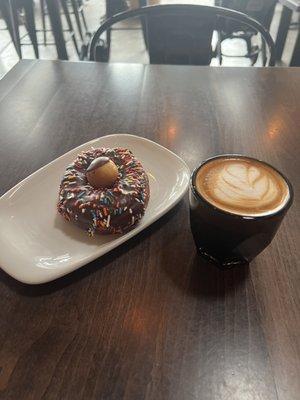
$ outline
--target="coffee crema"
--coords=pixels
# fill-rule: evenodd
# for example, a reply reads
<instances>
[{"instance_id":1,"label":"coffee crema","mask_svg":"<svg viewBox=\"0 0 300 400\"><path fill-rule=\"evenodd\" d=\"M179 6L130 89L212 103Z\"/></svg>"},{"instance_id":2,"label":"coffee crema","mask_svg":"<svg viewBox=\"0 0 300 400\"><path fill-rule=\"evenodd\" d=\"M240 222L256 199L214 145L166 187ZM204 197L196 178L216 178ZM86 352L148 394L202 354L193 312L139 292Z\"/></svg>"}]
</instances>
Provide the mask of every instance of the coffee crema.
<instances>
[{"instance_id":1,"label":"coffee crema","mask_svg":"<svg viewBox=\"0 0 300 400\"><path fill-rule=\"evenodd\" d=\"M288 185L283 177L274 169L260 161L245 157L225 157L215 158L201 166L196 176L195 182L195 186L200 195L208 202L220 209L237 215L254 217L272 214L283 208L289 200L290 194Z\"/></svg>"}]
</instances>

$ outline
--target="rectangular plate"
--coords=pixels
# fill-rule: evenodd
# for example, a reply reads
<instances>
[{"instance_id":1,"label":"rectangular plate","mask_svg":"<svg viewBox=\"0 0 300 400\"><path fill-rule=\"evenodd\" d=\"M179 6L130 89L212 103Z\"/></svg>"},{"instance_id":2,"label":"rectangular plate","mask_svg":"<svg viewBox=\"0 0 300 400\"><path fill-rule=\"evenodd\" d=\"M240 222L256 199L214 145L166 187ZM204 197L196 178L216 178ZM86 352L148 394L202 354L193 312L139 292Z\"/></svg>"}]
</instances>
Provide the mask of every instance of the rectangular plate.
<instances>
[{"instance_id":1,"label":"rectangular plate","mask_svg":"<svg viewBox=\"0 0 300 400\"><path fill-rule=\"evenodd\" d=\"M0 223L1 227L0 236L0 265L2 269L19 281L31 284L37 284L51 281L73 271L110 251L137 234L154 222L171 209L184 195L188 187L190 172L185 162L175 154L156 143L141 137L125 134L116 134L102 137L86 143L72 150L43 167L12 188L0 198ZM145 214L140 223L131 231L123 235L109 235L105 236L97 235L92 239L83 231L71 223L65 222L61 216L57 213L56 206L60 181L67 165L73 161L80 152L92 147L124 147L130 149L141 162L149 177L150 185L150 200Z\"/></svg>"}]
</instances>

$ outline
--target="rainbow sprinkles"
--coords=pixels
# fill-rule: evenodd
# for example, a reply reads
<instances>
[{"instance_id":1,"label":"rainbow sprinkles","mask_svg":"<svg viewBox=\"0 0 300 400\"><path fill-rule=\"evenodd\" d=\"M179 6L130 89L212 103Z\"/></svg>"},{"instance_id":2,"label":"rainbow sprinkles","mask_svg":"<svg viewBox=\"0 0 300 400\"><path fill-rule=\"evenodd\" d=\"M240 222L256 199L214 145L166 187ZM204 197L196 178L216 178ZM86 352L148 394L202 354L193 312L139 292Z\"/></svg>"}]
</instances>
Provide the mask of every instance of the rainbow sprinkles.
<instances>
[{"instance_id":1,"label":"rainbow sprinkles","mask_svg":"<svg viewBox=\"0 0 300 400\"><path fill-rule=\"evenodd\" d=\"M108 234L123 233L128 231L134 227L144 215L149 199L150 193L148 177L142 165L135 157L130 150L120 147L111 149L107 148L92 149L81 153L77 157L66 169L60 185L58 205L57 203L58 212L63 216L66 221L71 221L88 232L92 236L96 233ZM86 174L88 168L92 162L99 157L107 157L115 163L118 169L118 178L112 187L98 189L89 184Z\"/></svg>"}]
</instances>

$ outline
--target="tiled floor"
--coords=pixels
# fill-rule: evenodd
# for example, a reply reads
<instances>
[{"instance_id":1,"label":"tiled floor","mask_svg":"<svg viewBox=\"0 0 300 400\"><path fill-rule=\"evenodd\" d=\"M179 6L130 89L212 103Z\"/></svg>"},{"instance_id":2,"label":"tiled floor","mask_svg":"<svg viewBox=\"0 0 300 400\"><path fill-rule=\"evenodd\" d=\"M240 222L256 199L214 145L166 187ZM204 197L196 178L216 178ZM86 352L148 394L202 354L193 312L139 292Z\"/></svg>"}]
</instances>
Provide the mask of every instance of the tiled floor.
<instances>
[{"instance_id":1,"label":"tiled floor","mask_svg":"<svg viewBox=\"0 0 300 400\"><path fill-rule=\"evenodd\" d=\"M122 30L113 32L113 41L111 61L116 62L120 61L127 62L148 62L141 33L139 30L127 31ZM14 47L9 41L9 36L7 32L0 30L0 77L13 67L18 60ZM99 25L100 18L104 13L104 0L86 0L84 8L90 31L94 32ZM228 54L243 54L245 49L242 41L232 40L225 42L223 51ZM288 37L287 44L283 57L283 62L288 64L295 39L295 32L290 32ZM56 59L56 51L54 46L41 46L39 47L41 59ZM160 0L161 3L189 3L210 5L215 2L212 0ZM241 58L224 58L224 65L234 65L238 66L243 65L249 65L249 60ZM271 34L275 39L281 10L278 5L271 28ZM68 41L67 48L70 60L78 60L78 58L71 41ZM23 54L23 58L33 58L34 56L31 46L25 46L22 48ZM39 2L36 0L36 10L37 28L41 29L41 20L40 15ZM4 27L4 22L0 19L0 29ZM25 28L21 26L21 34L25 32ZM212 64L217 66L217 61L213 60ZM39 32L39 40L43 40Z\"/></svg>"}]
</instances>

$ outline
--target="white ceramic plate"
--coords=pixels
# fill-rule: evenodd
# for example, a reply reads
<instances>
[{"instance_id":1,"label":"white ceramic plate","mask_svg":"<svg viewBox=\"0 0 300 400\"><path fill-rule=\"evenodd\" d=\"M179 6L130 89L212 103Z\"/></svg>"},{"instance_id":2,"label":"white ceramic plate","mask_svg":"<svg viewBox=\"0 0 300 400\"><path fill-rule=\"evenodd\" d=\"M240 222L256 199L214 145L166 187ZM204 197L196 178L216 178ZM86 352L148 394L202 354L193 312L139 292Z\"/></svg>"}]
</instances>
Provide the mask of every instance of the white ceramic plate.
<instances>
[{"instance_id":1,"label":"white ceramic plate","mask_svg":"<svg viewBox=\"0 0 300 400\"><path fill-rule=\"evenodd\" d=\"M11 189L0 198L0 267L10 275L22 282L32 284L38 284L53 280L79 268L113 249L137 234L158 219L173 207L184 195L187 189L190 175L189 169L183 160L170 151L156 143L141 137L125 134L117 134L99 138L84 144L70 151L37 171ZM125 147L131 150L142 163L149 177L151 194L149 203L144 217L135 229L123 235L96 236L92 239L83 231L71 223L65 222L56 210L56 205L60 181L67 165L72 162L79 152L93 147Z\"/></svg>"}]
</instances>

